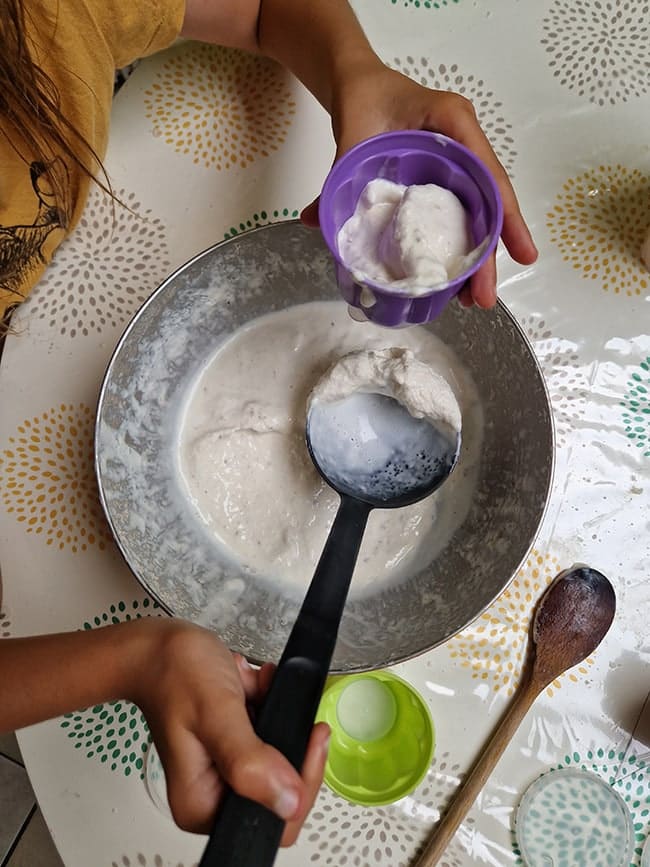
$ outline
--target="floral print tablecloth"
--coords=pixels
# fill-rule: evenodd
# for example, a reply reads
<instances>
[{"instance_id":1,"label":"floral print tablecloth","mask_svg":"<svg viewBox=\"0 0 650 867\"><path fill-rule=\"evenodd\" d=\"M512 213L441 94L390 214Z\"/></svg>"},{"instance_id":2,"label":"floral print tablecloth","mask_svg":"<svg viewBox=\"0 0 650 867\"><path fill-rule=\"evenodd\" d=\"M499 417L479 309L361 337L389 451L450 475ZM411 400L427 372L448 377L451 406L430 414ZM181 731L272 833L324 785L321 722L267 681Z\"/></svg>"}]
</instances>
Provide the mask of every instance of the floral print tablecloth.
<instances>
[{"instance_id":1,"label":"floral print tablecloth","mask_svg":"<svg viewBox=\"0 0 650 867\"><path fill-rule=\"evenodd\" d=\"M650 773L644 758L650 742L650 716L642 711L650 685L649 605L650 519L650 277L638 256L650 219L650 4L644 0L359 0L354 5L377 50L389 65L432 87L458 91L472 100L490 140L512 178L540 249L539 263L524 270L499 253L500 294L524 327L547 378L556 427L556 473L550 505L533 550L507 590L475 623L442 647L396 668L428 700L438 732L435 759L425 780L412 796L390 807L366 809L347 804L323 789L297 846L277 858L282 867L313 865L409 865L516 687L532 605L557 572L575 562L587 562L611 577L620 605L614 625L596 654L552 684L536 703L441 862L449 867L522 864L513 830L516 807L527 785L550 768L588 767L615 788L629 806L636 837L635 865L650 828ZM1 637L60 629L83 629L160 612L142 591L116 552L100 508L93 472L92 436L98 390L110 353L131 315L170 271L207 246L257 225L294 217L317 194L334 153L328 118L308 93L275 64L235 52L183 42L139 64L117 95L107 165L116 193L129 208L113 207L98 191L92 193L80 226L59 252L53 267L14 320L19 332L7 340L0 373L0 536L4 589ZM149 735L140 711L126 702L92 707L22 732L19 739L36 793L67 867L189 867L197 862L204 840L182 833L155 807L142 782Z\"/></svg>"}]
</instances>

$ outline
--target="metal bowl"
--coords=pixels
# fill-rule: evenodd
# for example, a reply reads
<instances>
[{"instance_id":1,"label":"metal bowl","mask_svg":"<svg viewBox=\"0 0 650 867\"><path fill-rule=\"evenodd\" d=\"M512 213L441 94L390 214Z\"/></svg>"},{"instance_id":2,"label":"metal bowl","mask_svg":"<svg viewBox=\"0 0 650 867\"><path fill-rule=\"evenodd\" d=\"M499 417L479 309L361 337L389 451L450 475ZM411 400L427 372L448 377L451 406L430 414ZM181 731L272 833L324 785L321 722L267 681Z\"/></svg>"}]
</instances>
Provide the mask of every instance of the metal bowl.
<instances>
[{"instance_id":1,"label":"metal bowl","mask_svg":"<svg viewBox=\"0 0 650 867\"><path fill-rule=\"evenodd\" d=\"M168 612L212 628L233 648L255 661L279 658L301 601L266 581L246 574L206 533L181 487L177 451L182 406L200 369L234 330L261 315L302 302L339 299L332 259L319 233L294 221L257 229L215 245L184 265L162 284L134 317L113 354L101 389L95 435L96 469L102 503L119 548L139 582ZM442 643L475 619L507 586L531 548L550 494L554 457L552 417L544 381L527 338L502 303L490 312L449 305L440 318L426 326L455 350L472 374L482 401L485 427L476 497L467 516L448 546L428 567L394 585L383 585L358 600L351 598L344 613L332 667L338 673L382 668L419 654Z\"/></svg>"}]
</instances>

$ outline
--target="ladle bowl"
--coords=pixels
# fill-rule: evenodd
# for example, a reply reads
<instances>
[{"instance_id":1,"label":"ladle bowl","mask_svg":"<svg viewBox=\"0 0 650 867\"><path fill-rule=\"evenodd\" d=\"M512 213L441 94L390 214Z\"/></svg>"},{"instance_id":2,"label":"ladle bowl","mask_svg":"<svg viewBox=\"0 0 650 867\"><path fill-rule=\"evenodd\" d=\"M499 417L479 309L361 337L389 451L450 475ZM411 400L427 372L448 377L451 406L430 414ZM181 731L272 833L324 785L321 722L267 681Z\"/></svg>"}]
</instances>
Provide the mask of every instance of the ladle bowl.
<instances>
[{"instance_id":1,"label":"ladle bowl","mask_svg":"<svg viewBox=\"0 0 650 867\"><path fill-rule=\"evenodd\" d=\"M343 497L348 496L367 504L372 508L395 508L414 504L436 490L454 468L459 457L461 434L452 435L448 429L434 425L424 418L416 419L396 400L383 394L358 392L343 400L330 403L320 401L313 404L308 414L306 434L307 446L315 466L328 484Z\"/></svg>"}]
</instances>

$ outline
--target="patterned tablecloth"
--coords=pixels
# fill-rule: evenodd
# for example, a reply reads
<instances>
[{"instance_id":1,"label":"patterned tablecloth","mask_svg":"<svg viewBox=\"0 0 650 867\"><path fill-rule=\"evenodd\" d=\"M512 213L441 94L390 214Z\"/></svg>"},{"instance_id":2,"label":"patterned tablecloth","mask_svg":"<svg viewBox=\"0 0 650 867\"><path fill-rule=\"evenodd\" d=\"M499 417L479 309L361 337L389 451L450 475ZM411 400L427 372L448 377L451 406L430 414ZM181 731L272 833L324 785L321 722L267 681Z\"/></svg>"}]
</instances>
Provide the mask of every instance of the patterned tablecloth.
<instances>
[{"instance_id":1,"label":"patterned tablecloth","mask_svg":"<svg viewBox=\"0 0 650 867\"><path fill-rule=\"evenodd\" d=\"M551 395L557 435L556 473L550 507L530 556L507 590L480 619L444 646L396 668L427 699L437 726L437 750L430 772L413 795L390 807L366 809L348 805L324 789L296 848L279 856L278 865L408 865L516 687L532 604L560 568L585 561L610 576L620 605L614 625L596 654L552 684L535 705L441 862L449 866L522 864L513 833L515 808L527 785L548 768L586 765L614 786L630 808L636 831L636 865L650 825L650 772L642 758L650 738L650 723L639 715L650 686L648 627L650 540L650 278L638 255L650 217L650 6L646 0L357 0L356 9L379 53L390 65L433 87L458 91L471 98L493 146L511 175L540 249L539 263L524 270L499 253L500 295L521 322L540 360ZM19 332L7 341L0 376L0 537L5 598L0 636L96 626L140 616L155 609L120 559L102 515L93 474L92 437L98 387L112 349L131 315L169 272L206 246L256 225L293 217L318 191L334 154L328 118L307 92L273 63L227 50L183 43L139 65L116 99L107 164L117 195L130 207L115 209L95 190L78 229L57 255L54 266L15 319ZM154 806L143 784L143 760L149 736L139 709L122 702L88 709L23 731L19 741L43 812L67 867L188 867L197 862L204 840L178 831Z\"/></svg>"}]
</instances>

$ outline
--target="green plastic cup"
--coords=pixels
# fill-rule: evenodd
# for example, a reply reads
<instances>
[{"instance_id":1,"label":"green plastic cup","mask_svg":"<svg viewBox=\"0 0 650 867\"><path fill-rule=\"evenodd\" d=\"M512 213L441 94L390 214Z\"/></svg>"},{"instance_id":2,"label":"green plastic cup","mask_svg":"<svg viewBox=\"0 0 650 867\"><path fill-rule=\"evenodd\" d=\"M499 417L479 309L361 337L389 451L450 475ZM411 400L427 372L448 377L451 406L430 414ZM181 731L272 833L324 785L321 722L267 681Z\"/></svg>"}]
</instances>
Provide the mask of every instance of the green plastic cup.
<instances>
[{"instance_id":1,"label":"green plastic cup","mask_svg":"<svg viewBox=\"0 0 650 867\"><path fill-rule=\"evenodd\" d=\"M353 803L366 806L379 806L392 803L411 793L424 777L432 761L435 743L434 726L428 707L417 691L401 678L387 671L378 671L361 674L331 677L322 696L316 719L328 723L332 732L324 780L332 791Z\"/></svg>"}]
</instances>

